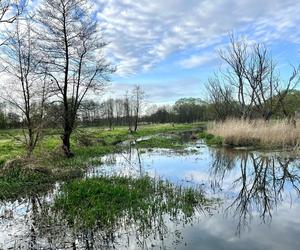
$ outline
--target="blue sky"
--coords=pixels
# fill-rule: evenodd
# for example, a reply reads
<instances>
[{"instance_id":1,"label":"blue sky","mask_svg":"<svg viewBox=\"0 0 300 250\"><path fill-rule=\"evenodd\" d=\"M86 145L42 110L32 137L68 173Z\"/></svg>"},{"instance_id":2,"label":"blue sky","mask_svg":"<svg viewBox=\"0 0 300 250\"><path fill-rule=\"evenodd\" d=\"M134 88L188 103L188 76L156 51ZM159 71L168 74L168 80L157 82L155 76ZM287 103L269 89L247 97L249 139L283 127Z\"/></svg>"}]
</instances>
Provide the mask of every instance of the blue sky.
<instances>
[{"instance_id":1,"label":"blue sky","mask_svg":"<svg viewBox=\"0 0 300 250\"><path fill-rule=\"evenodd\" d=\"M228 34L233 32L238 36L243 36L251 41L265 42L278 64L283 78L287 79L291 69L290 64L300 63L300 17L299 13L300 7L300 0L183 0L141 0L137 1L131 0L99 0L94 2L98 13L97 17L103 29L105 39L110 42L105 52L107 57L117 66L118 70L114 76L109 95L121 95L134 84L141 84L147 92L149 101L161 104L173 102L179 98L192 96L205 98L205 89L204 85L208 77L222 65L218 55L218 50L228 44Z\"/></svg>"}]
</instances>

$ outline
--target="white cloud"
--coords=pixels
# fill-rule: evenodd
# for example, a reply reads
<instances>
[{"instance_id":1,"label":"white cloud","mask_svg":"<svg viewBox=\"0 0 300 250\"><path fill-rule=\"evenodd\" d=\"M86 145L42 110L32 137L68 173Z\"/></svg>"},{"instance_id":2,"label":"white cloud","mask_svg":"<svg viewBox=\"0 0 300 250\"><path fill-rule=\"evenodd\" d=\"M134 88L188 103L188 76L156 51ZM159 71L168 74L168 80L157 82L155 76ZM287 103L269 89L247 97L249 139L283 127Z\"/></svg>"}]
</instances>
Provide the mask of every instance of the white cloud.
<instances>
[{"instance_id":1,"label":"white cloud","mask_svg":"<svg viewBox=\"0 0 300 250\"><path fill-rule=\"evenodd\" d=\"M181 98L194 96L199 93L198 97L204 97L201 94L201 80L198 78L189 78L185 79L181 78L176 80L165 80L161 82L155 81L149 82L146 84L141 85L147 95L146 101L149 103L155 103L160 105L169 104L173 104L175 100L177 100ZM106 92L104 97L101 96L100 98L105 99L112 97L124 97L126 90L131 91L133 87L133 83L129 83L125 80L123 81L113 82L109 87Z\"/></svg>"},{"instance_id":2,"label":"white cloud","mask_svg":"<svg viewBox=\"0 0 300 250\"><path fill-rule=\"evenodd\" d=\"M218 46L223 38L231 31L246 33L252 39L268 42L280 39L299 43L300 32L298 28L300 21L298 13L300 6L300 0L230 0L226 1L220 0L172 0L154 1L142 0L138 1L128 0L98 0L99 6L98 17L105 31L105 38L112 43L107 48L107 54L119 65L118 74L123 75L129 75L141 71L146 71L172 54L190 49L205 48L209 46ZM188 67L207 62L207 54L186 58Z\"/></svg>"},{"instance_id":3,"label":"white cloud","mask_svg":"<svg viewBox=\"0 0 300 250\"><path fill-rule=\"evenodd\" d=\"M179 64L182 67L188 69L193 68L204 65L209 64L213 62L218 58L216 53L204 53L206 54L194 55L180 61Z\"/></svg>"}]
</instances>

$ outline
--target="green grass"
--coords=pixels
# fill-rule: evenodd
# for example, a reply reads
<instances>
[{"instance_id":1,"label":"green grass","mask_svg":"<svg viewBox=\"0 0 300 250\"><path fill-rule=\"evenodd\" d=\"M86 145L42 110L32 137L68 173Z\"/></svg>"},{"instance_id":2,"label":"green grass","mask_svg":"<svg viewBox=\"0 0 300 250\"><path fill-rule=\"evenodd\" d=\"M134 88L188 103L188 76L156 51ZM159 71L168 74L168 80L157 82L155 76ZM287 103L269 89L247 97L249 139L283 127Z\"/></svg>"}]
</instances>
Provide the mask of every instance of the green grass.
<instances>
[{"instance_id":1,"label":"green grass","mask_svg":"<svg viewBox=\"0 0 300 250\"><path fill-rule=\"evenodd\" d=\"M20 193L25 193L23 194L29 195L33 193L38 193L43 190L48 189L52 182L52 177L49 178L49 174L35 171L33 170L24 170L19 166L14 167L14 168L4 172L0 177L0 200L8 200L18 198Z\"/></svg>"},{"instance_id":2,"label":"green grass","mask_svg":"<svg viewBox=\"0 0 300 250\"><path fill-rule=\"evenodd\" d=\"M137 145L138 148L168 148L172 149L183 148L185 145L180 139L179 137L169 137L155 136L147 140L141 141L138 142Z\"/></svg>"},{"instance_id":3,"label":"green grass","mask_svg":"<svg viewBox=\"0 0 300 250\"><path fill-rule=\"evenodd\" d=\"M75 157L68 159L63 155L61 148L61 141L57 130L50 129L45 131L43 139L36 149L33 157L29 162L23 157L25 154L24 146L19 140L22 134L22 130L0 130L0 192L2 191L2 195L0 194L0 199L6 197L23 196L31 192L30 187L34 190L38 186L42 186L43 183L50 184L62 179L68 179L82 175L82 174L88 166L98 164L102 155L115 152L119 152L123 149L116 144L123 141L135 139L141 137L163 133L186 131L204 126L203 122L197 124L176 124L174 127L170 124L141 126L139 130L135 133L129 133L127 127L119 127L110 131L103 128L79 128L74 133L71 140L72 150L75 154ZM149 140L140 142L137 145L142 148L179 148L184 146L179 137L175 136L167 137L155 136ZM9 167L3 168L10 162ZM29 178L32 174L33 178ZM16 161L13 159L20 159Z\"/></svg>"},{"instance_id":4,"label":"green grass","mask_svg":"<svg viewBox=\"0 0 300 250\"><path fill-rule=\"evenodd\" d=\"M101 149L101 147L106 147L114 146L118 143L126 140L139 138L145 136L161 133L185 131L201 127L205 127L205 123L197 123L193 124L175 124L173 128L172 124L148 125L140 126L138 131L130 134L127 127L118 127L110 131L104 128L78 128L73 134L71 141L71 146L77 158L81 158L88 155L92 157L99 154L112 150ZM24 145L19 141L22 137L22 131L14 129L15 130L0 130L0 166L4 164L7 160L13 159L17 156L22 156L25 154ZM44 132L43 139L35 150L34 157L39 158L50 160L47 157L52 154L57 154L57 151L60 151L61 142L58 130L49 129ZM167 147L167 143L171 148L173 144L169 139L162 141L149 143L149 147L155 146L160 147ZM54 157L56 162L58 157ZM62 158L64 156L58 155Z\"/></svg>"},{"instance_id":5,"label":"green grass","mask_svg":"<svg viewBox=\"0 0 300 250\"><path fill-rule=\"evenodd\" d=\"M13 200L17 198L25 197L40 193L45 192L53 188L54 183L58 181L64 181L83 176L83 171L77 168L70 168L66 170L62 171L57 170L52 172L51 169L44 167L37 167L28 163L21 159L16 159L9 168L3 169L0 173L0 200Z\"/></svg>"},{"instance_id":6,"label":"green grass","mask_svg":"<svg viewBox=\"0 0 300 250\"><path fill-rule=\"evenodd\" d=\"M144 177L140 179L136 179L124 177L113 177L109 178L103 177L98 178L72 181L64 186L60 195L56 198L54 208L56 212L62 213L63 217L70 225L74 225L78 228L85 228L89 229L94 227L107 228L113 228L124 219L128 223L132 221L149 224L151 220L159 220L162 214L168 214L172 217L175 217L181 213L186 217L190 217L194 214L196 210L211 204L209 200L205 198L201 190L179 187L167 182L162 181L158 181L149 177Z\"/></svg>"},{"instance_id":7,"label":"green grass","mask_svg":"<svg viewBox=\"0 0 300 250\"><path fill-rule=\"evenodd\" d=\"M224 142L224 139L222 137L213 135L214 134L210 134L204 131L205 132L200 132L198 133L198 137L204 140L206 144L210 145L211 146L222 146Z\"/></svg>"}]
</instances>

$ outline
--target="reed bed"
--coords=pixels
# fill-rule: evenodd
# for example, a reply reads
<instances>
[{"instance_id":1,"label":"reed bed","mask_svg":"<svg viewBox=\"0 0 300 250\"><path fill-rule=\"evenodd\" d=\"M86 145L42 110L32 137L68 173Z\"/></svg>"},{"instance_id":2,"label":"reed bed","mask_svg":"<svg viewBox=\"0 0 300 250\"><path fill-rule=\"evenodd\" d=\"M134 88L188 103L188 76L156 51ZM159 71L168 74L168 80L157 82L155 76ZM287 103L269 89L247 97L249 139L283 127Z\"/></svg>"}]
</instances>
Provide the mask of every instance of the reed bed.
<instances>
[{"instance_id":1,"label":"reed bed","mask_svg":"<svg viewBox=\"0 0 300 250\"><path fill-rule=\"evenodd\" d=\"M225 144L236 146L261 146L269 148L277 147L284 148L289 148L293 147L298 148L300 147L300 122L299 120L294 124L289 123L285 120L268 121L260 120L244 120L232 119L224 122L214 123L210 125L208 129L208 133L218 136L222 137Z\"/></svg>"}]
</instances>

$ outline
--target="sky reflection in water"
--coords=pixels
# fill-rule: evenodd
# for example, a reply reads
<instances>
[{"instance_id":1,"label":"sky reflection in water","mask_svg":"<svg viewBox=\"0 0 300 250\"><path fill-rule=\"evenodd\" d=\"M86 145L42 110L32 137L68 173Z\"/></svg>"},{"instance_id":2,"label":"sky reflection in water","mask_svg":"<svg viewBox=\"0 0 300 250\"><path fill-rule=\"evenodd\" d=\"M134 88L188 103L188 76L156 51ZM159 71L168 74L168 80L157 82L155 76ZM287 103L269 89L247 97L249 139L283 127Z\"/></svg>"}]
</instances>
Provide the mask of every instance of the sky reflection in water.
<instances>
[{"instance_id":1,"label":"sky reflection in water","mask_svg":"<svg viewBox=\"0 0 300 250\"><path fill-rule=\"evenodd\" d=\"M132 232L118 239L117 249L152 248L157 248L161 247L183 249L276 249L296 250L300 248L300 241L298 237L300 233L300 208L299 195L300 179L299 175L300 161L296 158L283 153L268 153L209 148L199 142L184 151L164 150L145 151L140 149L129 148L124 153L105 156L102 160L104 164L89 170L87 174L88 178L100 175L144 176L145 175L168 180L179 185L188 186L200 186L208 197L220 197L223 203L209 213L197 213L197 219L190 223L175 224L170 222L166 222L167 236L162 240L144 237L145 243L138 242L136 233ZM11 245L17 241L12 235L17 236L19 246L31 246L28 242L39 241L40 246L47 241L44 237L39 239L36 234L33 238L30 231L37 222L32 219L32 208L38 205L41 200L47 203L51 202L51 191L50 196L40 197L37 203L35 198L24 199L22 206L17 202L3 204L0 209L0 249ZM61 228L56 234L61 234L62 240L71 239L69 228ZM13 217L10 218L9 214L4 215L10 208L13 212ZM54 232L47 232L48 237ZM87 248L84 244L79 249Z\"/></svg>"}]
</instances>

